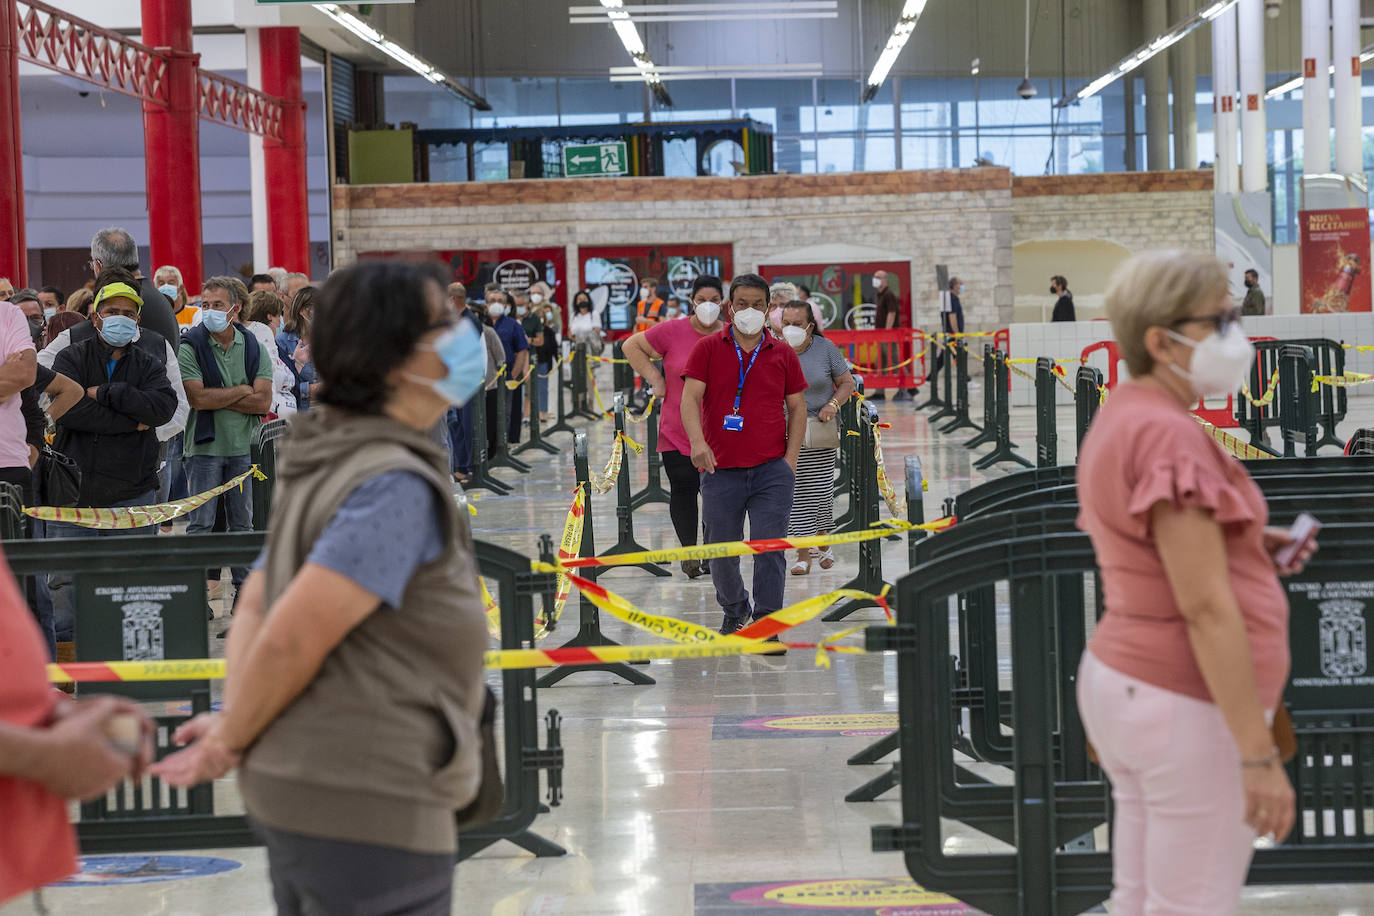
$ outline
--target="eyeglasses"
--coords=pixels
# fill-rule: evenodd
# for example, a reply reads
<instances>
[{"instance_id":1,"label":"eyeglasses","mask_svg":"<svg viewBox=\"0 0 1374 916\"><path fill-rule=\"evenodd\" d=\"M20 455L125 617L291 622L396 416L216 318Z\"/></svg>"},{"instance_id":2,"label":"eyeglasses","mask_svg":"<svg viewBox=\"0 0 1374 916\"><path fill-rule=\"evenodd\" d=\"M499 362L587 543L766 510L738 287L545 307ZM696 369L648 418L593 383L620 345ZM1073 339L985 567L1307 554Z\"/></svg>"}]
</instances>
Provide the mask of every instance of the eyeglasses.
<instances>
[{"instance_id":1,"label":"eyeglasses","mask_svg":"<svg viewBox=\"0 0 1374 916\"><path fill-rule=\"evenodd\" d=\"M1204 316L1185 317L1174 322L1170 327L1177 327L1184 324L1193 323L1211 324L1217 333L1223 334L1233 325L1239 325L1242 319L1242 312L1240 308L1233 308L1226 311Z\"/></svg>"},{"instance_id":2,"label":"eyeglasses","mask_svg":"<svg viewBox=\"0 0 1374 916\"><path fill-rule=\"evenodd\" d=\"M98 267L101 262L96 259L87 260L84 265L87 271L93 273L98 273Z\"/></svg>"}]
</instances>

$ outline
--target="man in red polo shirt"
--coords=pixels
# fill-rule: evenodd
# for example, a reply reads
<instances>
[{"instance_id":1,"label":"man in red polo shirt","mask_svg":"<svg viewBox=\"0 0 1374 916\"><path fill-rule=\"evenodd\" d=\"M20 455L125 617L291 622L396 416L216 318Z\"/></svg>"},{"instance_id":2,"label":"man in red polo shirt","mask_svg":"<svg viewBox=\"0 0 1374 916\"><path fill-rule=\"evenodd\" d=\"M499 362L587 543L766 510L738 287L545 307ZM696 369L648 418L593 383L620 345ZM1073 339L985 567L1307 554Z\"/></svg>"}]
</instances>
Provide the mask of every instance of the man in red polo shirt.
<instances>
[{"instance_id":1,"label":"man in red polo shirt","mask_svg":"<svg viewBox=\"0 0 1374 916\"><path fill-rule=\"evenodd\" d=\"M764 333L770 288L762 276L747 274L734 278L726 307L731 323L723 332L703 337L694 348L685 368L681 416L690 444L692 462L701 472L702 515L707 539L711 543L743 540L747 514L750 539L785 537L793 500L796 465L805 434L807 384L799 361L791 347ZM710 571L724 618L720 632L727 635L782 607L785 581L785 556L779 551L754 556L753 607L741 576L739 557L711 559Z\"/></svg>"}]
</instances>

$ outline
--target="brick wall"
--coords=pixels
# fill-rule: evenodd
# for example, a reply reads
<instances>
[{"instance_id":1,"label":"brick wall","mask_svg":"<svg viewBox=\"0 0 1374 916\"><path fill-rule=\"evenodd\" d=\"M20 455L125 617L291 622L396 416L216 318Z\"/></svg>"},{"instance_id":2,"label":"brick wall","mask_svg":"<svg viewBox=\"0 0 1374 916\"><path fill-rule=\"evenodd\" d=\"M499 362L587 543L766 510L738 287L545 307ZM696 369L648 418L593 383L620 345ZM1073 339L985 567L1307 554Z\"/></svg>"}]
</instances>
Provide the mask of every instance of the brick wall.
<instances>
[{"instance_id":1,"label":"brick wall","mask_svg":"<svg viewBox=\"0 0 1374 916\"><path fill-rule=\"evenodd\" d=\"M570 271L578 269L578 246L685 242L731 244L736 271L751 270L793 250L819 246L854 246L857 251L899 254L912 260L911 282L920 325L934 324L934 264L944 263L967 284L964 304L970 328L1003 327L1013 319L1013 244L1025 238L1075 238L1073 232L1094 233L1133 250L1197 230L1199 202L1205 199L1207 248L1211 246L1210 174L1204 173L1074 176L1014 180L1004 168L716 178L552 180L334 187L335 263L348 263L359 251L565 246Z\"/></svg>"}]
</instances>

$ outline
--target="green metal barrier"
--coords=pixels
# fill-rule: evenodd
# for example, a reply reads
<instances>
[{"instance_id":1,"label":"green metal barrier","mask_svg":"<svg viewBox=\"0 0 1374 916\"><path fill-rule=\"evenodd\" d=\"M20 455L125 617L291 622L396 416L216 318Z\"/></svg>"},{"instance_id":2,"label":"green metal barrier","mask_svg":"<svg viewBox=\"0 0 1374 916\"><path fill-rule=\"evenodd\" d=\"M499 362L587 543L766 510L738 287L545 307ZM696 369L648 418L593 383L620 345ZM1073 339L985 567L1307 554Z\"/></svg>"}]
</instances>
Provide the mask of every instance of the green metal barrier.
<instances>
[{"instance_id":1,"label":"green metal barrier","mask_svg":"<svg viewBox=\"0 0 1374 916\"><path fill-rule=\"evenodd\" d=\"M591 386L593 382L587 350L585 344L578 344L573 351L573 367L570 382L573 400L573 411L572 416L594 421L605 418L593 408Z\"/></svg>"},{"instance_id":2,"label":"green metal barrier","mask_svg":"<svg viewBox=\"0 0 1374 916\"><path fill-rule=\"evenodd\" d=\"M566 393L575 392L572 381L572 359L571 350L565 341L561 361L551 370L550 379L551 392L556 400L555 413L555 421L544 433L544 438L551 439L555 434L562 433L574 435L576 431L569 421L571 415L566 410ZM570 379L564 381L565 367Z\"/></svg>"},{"instance_id":3,"label":"green metal barrier","mask_svg":"<svg viewBox=\"0 0 1374 916\"><path fill-rule=\"evenodd\" d=\"M932 364L932 377L942 372L944 376L942 384L946 395L940 404L940 409L929 418L929 422L936 423L947 418L953 418L956 414L956 403L955 388L953 379L954 371L954 362L949 351L942 343L937 353L937 362ZM932 389L932 401L934 396L934 389ZM938 365L939 369L934 368Z\"/></svg>"},{"instance_id":4,"label":"green metal barrier","mask_svg":"<svg viewBox=\"0 0 1374 916\"><path fill-rule=\"evenodd\" d=\"M1346 352L1340 342L1324 338L1303 338L1286 340L1255 340L1256 359L1249 378L1249 390L1256 399L1262 397L1275 371L1279 369L1283 348L1289 346L1304 346L1311 352L1313 374L1335 376L1345 374ZM1336 427L1347 416L1347 392L1343 387L1322 385L1317 392L1311 392L1310 385L1300 393L1310 397L1311 402L1309 409L1319 429L1314 448L1319 449L1324 446L1344 447L1344 443L1336 434ZM1254 405L1241 394L1236 397L1235 420L1249 435L1251 444L1277 455L1277 451L1269 444L1267 433L1270 429L1282 429L1281 406L1283 402L1281 394L1268 404ZM1282 375L1278 383L1282 392Z\"/></svg>"},{"instance_id":5,"label":"green metal barrier","mask_svg":"<svg viewBox=\"0 0 1374 916\"><path fill-rule=\"evenodd\" d=\"M659 422L662 412L662 400L655 402L654 408L645 421L646 437L645 443L648 479L645 487L631 498L631 507L636 509L651 503L670 503L670 495L662 485L662 461L658 447L659 437Z\"/></svg>"},{"instance_id":6,"label":"green metal barrier","mask_svg":"<svg viewBox=\"0 0 1374 916\"><path fill-rule=\"evenodd\" d=\"M964 447L971 449L996 442L997 433L997 413L996 370L994 358L994 347L990 344L984 344L982 362L983 372L982 390L983 400L983 420L981 430L978 435L964 443Z\"/></svg>"},{"instance_id":7,"label":"green metal barrier","mask_svg":"<svg viewBox=\"0 0 1374 916\"><path fill-rule=\"evenodd\" d=\"M545 440L538 403L538 385L540 381L536 365L528 374L523 385L528 418L528 438L511 452L516 455L533 450L540 450L550 454L559 454L560 449Z\"/></svg>"},{"instance_id":8,"label":"green metal barrier","mask_svg":"<svg viewBox=\"0 0 1374 916\"><path fill-rule=\"evenodd\" d=\"M488 445L488 420L486 391L482 390L475 394L471 402L473 410L473 418L471 438L472 472L468 482L465 486L465 490L485 489L502 496L513 492L513 487L491 475ZM498 403L504 390L499 381L496 386ZM504 438L505 432L503 427L499 437Z\"/></svg>"},{"instance_id":9,"label":"green metal barrier","mask_svg":"<svg viewBox=\"0 0 1374 916\"><path fill-rule=\"evenodd\" d=\"M178 791L149 776L140 786L125 782L102 799L83 805L77 828L84 853L194 849L258 845L243 815L218 811L209 784ZM225 565L250 565L264 546L265 535L255 532L177 538L176 549L170 551L167 537L11 541L4 543L5 556L17 577L69 571L79 578L126 577L131 568L146 576L188 574L203 580L203 569ZM562 855L563 849L528 830L543 808L539 796L539 771L549 772L549 805L561 801L562 750L558 743L557 712L549 712L549 744L541 749L535 678L533 669L514 669L501 672L506 807L494 823L460 836L460 859L504 838L540 856ZM474 547L481 575L495 581L502 622L502 649L533 648L533 597L552 602L556 576L530 572L528 556L478 540ZM208 709L210 695L205 681L156 682L180 687L176 698L192 697L191 714ZM170 735L188 716L159 716L156 753L159 759L171 752ZM114 684L83 685L80 692L110 692ZM204 630L203 605L196 609L196 623ZM82 616L83 594L77 590L77 615ZM544 554L551 557L551 542L545 540ZM121 660L117 658L82 658L78 660Z\"/></svg>"},{"instance_id":10,"label":"green metal barrier","mask_svg":"<svg viewBox=\"0 0 1374 916\"><path fill-rule=\"evenodd\" d=\"M631 451L621 437L626 432L626 399L622 392L617 391L614 397L614 421L616 434L615 446L621 450L621 467L616 480L617 505L616 510L618 537L616 544L607 550L603 555L644 552L648 549L640 544L635 538L630 477ZM612 567L622 569L642 569L657 577L668 577L672 574L661 565L645 563L634 566Z\"/></svg>"},{"instance_id":11,"label":"green metal barrier","mask_svg":"<svg viewBox=\"0 0 1374 916\"><path fill-rule=\"evenodd\" d=\"M24 504L22 488L17 485L8 483L0 483L0 537L6 541L25 538L26 534L25 516L23 512Z\"/></svg>"},{"instance_id":12,"label":"green metal barrier","mask_svg":"<svg viewBox=\"0 0 1374 916\"><path fill-rule=\"evenodd\" d=\"M1100 391L1103 384L1103 377L1100 370L1089 366L1080 366L1077 372L1075 383L1077 446L1081 449L1082 443L1092 421L1095 417L1102 401Z\"/></svg>"},{"instance_id":13,"label":"green metal barrier","mask_svg":"<svg viewBox=\"0 0 1374 916\"><path fill-rule=\"evenodd\" d=\"M493 468L506 468L524 474L532 470L531 466L513 456L508 439L510 403L510 390L505 386L506 379L502 377L497 380L497 422L496 451L488 456L489 466ZM474 424L474 436L477 428Z\"/></svg>"},{"instance_id":14,"label":"green metal barrier","mask_svg":"<svg viewBox=\"0 0 1374 916\"><path fill-rule=\"evenodd\" d=\"M1313 350L1301 345L1285 344L1279 348L1280 389L1277 399L1280 404L1280 425L1283 457L1294 457L1299 443L1303 446L1305 456L1316 456L1318 445L1317 420L1311 388L1312 382Z\"/></svg>"},{"instance_id":15,"label":"green metal barrier","mask_svg":"<svg viewBox=\"0 0 1374 916\"><path fill-rule=\"evenodd\" d=\"M1014 451L1018 446L1012 443L1010 429L1010 409L1009 368L1006 362L1006 355L1000 350L992 350L990 359L994 364L993 373L995 416L995 427L994 450L974 462L974 467L981 470L989 468L999 463L1009 461L1028 467L1033 467L1032 463Z\"/></svg>"},{"instance_id":16,"label":"green metal barrier","mask_svg":"<svg viewBox=\"0 0 1374 916\"><path fill-rule=\"evenodd\" d=\"M1057 444L1057 391L1056 364L1052 359L1041 357L1037 359L1035 385L1037 430L1036 439L1037 467L1052 467L1058 465Z\"/></svg>"},{"instance_id":17,"label":"green metal barrier","mask_svg":"<svg viewBox=\"0 0 1374 916\"><path fill-rule=\"evenodd\" d=\"M877 466L875 450L874 426L878 421L877 410L865 401L858 412L857 436L846 430L841 439L853 439L858 443L854 455L851 502L855 512L850 530L865 530L880 520L880 494L877 482ZM884 581L882 567L882 539L859 542L858 574L840 588L860 590L878 595L888 584ZM877 606L871 599L850 599L827 613L822 619L829 622L842 620L861 608Z\"/></svg>"},{"instance_id":18,"label":"green metal barrier","mask_svg":"<svg viewBox=\"0 0 1374 916\"><path fill-rule=\"evenodd\" d=\"M587 434L579 431L575 436L573 450L577 485L583 490L584 506L583 526L577 556L596 556ZM559 648L574 648L619 645L602 633L598 608L583 594L579 593L579 628L577 634ZM572 674L582 671L602 671L612 673L635 685L652 685L656 681L627 664L617 663L600 663L595 665L559 666L541 676L537 683L539 687L550 687ZM595 581L600 575L614 567L589 567L579 571L583 577Z\"/></svg>"},{"instance_id":19,"label":"green metal barrier","mask_svg":"<svg viewBox=\"0 0 1374 916\"><path fill-rule=\"evenodd\" d=\"M1110 887L1110 857L1102 853L1064 851L1064 844L1101 821L1107 809L1106 786L1088 769L1082 778L1060 779L1065 757L1054 711L1066 701L1061 672L1076 668L1081 647L1070 653L1062 631L1075 621L1055 612L1056 578L1093 576L1096 566L1085 534L1021 530L1007 538L1007 517L987 518L985 538L964 541L964 548L913 569L899 584L898 626L869 629L870 648L897 650L903 824L874 828L874 849L904 851L909 874L928 888L949 893L993 915L1078 913L1105 899ZM1374 880L1374 840L1366 825L1374 812L1374 696L1357 697L1344 689L1330 692L1314 703L1301 694L1293 704L1301 748L1292 773L1303 813L1298 836L1282 847L1258 852L1249 878L1256 883ZM1010 600L1013 757L1010 763L1013 786L994 785L961 775L950 736L958 729L952 702L962 687L950 666L949 605L958 595L1006 581ZM1367 581L1367 558L1374 545L1374 524L1367 519L1324 531L1323 549L1302 577L1290 581L1289 592L1323 593ZM999 819L1019 853L946 855L941 840L941 817L954 817L984 829ZM1295 647L1299 628L1316 625L1314 608L1294 608ZM1295 655L1295 673L1303 674L1316 663Z\"/></svg>"},{"instance_id":20,"label":"green metal barrier","mask_svg":"<svg viewBox=\"0 0 1374 916\"><path fill-rule=\"evenodd\" d=\"M927 364L929 373L928 384L928 390L929 396L925 403L918 405L917 409L923 410L932 407L943 409L947 404L947 400L941 397L938 371L939 357L942 348L937 336L933 335L929 339Z\"/></svg>"},{"instance_id":21,"label":"green metal barrier","mask_svg":"<svg viewBox=\"0 0 1374 916\"><path fill-rule=\"evenodd\" d=\"M289 423L283 417L260 424L253 432L250 442L250 462L258 467L266 479L254 479L251 487L254 530L265 532L270 516L273 488L277 479L277 442L289 433Z\"/></svg>"},{"instance_id":22,"label":"green metal barrier","mask_svg":"<svg viewBox=\"0 0 1374 916\"><path fill-rule=\"evenodd\" d=\"M857 439L847 435L847 431L858 429L858 397L851 397L840 407L836 418L840 436L840 444L837 463L839 471L836 487L836 497L846 493L849 498L845 511L836 517L834 531L838 532L854 530L853 525L858 506L854 497L854 468L857 461ZM856 395L864 394L864 380L861 375L855 374Z\"/></svg>"},{"instance_id":23,"label":"green metal barrier","mask_svg":"<svg viewBox=\"0 0 1374 916\"><path fill-rule=\"evenodd\" d=\"M983 429L971 420L969 414L969 371L968 364L969 356L966 344L962 338L956 341L954 358L956 379L954 415L952 422L940 428L941 433L948 434L963 429L972 429L981 433Z\"/></svg>"}]
</instances>

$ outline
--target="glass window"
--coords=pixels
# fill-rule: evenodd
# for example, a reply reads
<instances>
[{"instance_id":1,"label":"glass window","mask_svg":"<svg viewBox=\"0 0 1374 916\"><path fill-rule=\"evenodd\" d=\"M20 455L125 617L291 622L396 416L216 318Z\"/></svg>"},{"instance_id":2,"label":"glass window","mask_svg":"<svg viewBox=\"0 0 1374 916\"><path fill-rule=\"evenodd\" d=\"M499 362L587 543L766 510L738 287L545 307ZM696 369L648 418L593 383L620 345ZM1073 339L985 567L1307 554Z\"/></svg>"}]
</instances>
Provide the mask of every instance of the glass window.
<instances>
[{"instance_id":1,"label":"glass window","mask_svg":"<svg viewBox=\"0 0 1374 916\"><path fill-rule=\"evenodd\" d=\"M657 122L729 120L731 115L730 81L726 79L706 80L671 80L664 84L673 102L673 108L662 108L655 101L652 112L652 119ZM640 117L634 120L642 120L642 111Z\"/></svg>"},{"instance_id":2,"label":"glass window","mask_svg":"<svg viewBox=\"0 0 1374 916\"><path fill-rule=\"evenodd\" d=\"M696 177L698 174L696 158L697 142L693 136L683 138L667 138L663 144L664 168L664 177Z\"/></svg>"},{"instance_id":3,"label":"glass window","mask_svg":"<svg viewBox=\"0 0 1374 916\"><path fill-rule=\"evenodd\" d=\"M502 141L494 143L475 143L474 148L475 178L479 181L506 180L509 176L509 156L508 145Z\"/></svg>"},{"instance_id":4,"label":"glass window","mask_svg":"<svg viewBox=\"0 0 1374 916\"><path fill-rule=\"evenodd\" d=\"M429 150L429 174L431 182L452 182L467 181L468 175L467 144L445 144L447 145L431 146Z\"/></svg>"}]
</instances>

